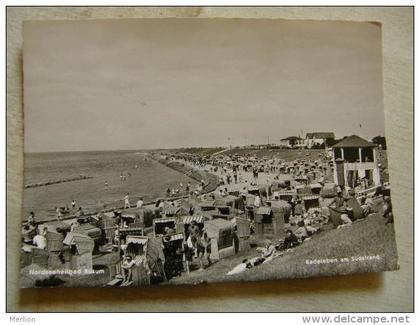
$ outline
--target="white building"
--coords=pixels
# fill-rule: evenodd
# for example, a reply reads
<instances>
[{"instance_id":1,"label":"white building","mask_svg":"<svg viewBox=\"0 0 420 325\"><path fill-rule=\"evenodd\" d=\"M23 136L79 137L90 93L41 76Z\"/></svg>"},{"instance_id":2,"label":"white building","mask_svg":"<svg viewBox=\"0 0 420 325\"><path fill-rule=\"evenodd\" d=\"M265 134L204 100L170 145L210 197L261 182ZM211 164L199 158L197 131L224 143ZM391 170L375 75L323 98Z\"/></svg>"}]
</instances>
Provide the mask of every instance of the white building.
<instances>
[{"instance_id":1,"label":"white building","mask_svg":"<svg viewBox=\"0 0 420 325\"><path fill-rule=\"evenodd\" d=\"M309 149L316 145L324 145L324 144L328 145L328 142L334 140L336 135L332 132L313 132L311 133L307 133L305 138L306 146Z\"/></svg>"},{"instance_id":2,"label":"white building","mask_svg":"<svg viewBox=\"0 0 420 325\"><path fill-rule=\"evenodd\" d=\"M304 140L299 137L293 136L291 136L280 140L280 145L286 147L290 148L294 148L299 142L299 141Z\"/></svg>"}]
</instances>

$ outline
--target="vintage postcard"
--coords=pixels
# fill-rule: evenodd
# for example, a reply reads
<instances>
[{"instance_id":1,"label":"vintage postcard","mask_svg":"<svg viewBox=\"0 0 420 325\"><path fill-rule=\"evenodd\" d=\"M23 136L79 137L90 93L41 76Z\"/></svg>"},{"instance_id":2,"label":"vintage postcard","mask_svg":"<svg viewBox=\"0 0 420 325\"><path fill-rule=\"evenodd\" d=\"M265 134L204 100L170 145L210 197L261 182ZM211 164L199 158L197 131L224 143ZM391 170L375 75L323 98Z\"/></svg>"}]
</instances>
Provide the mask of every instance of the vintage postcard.
<instances>
[{"instance_id":1,"label":"vintage postcard","mask_svg":"<svg viewBox=\"0 0 420 325\"><path fill-rule=\"evenodd\" d=\"M21 287L128 286L184 284L293 278L397 270L398 265L387 158L383 104L381 24L367 22L244 19L119 19L79 21L27 21L24 26L24 103L25 173L21 252Z\"/></svg>"}]
</instances>

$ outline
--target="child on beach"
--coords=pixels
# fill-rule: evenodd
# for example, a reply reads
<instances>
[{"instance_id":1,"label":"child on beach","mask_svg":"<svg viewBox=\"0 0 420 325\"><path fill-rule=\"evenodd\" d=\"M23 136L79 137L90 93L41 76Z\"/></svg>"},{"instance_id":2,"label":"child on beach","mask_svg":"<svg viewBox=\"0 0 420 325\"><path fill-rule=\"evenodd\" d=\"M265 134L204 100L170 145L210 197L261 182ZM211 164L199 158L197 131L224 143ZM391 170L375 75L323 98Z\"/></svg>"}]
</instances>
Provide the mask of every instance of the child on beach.
<instances>
[{"instance_id":1,"label":"child on beach","mask_svg":"<svg viewBox=\"0 0 420 325\"><path fill-rule=\"evenodd\" d=\"M57 207L56 209L57 217L58 220L61 220L62 216L62 213L61 208Z\"/></svg>"},{"instance_id":2,"label":"child on beach","mask_svg":"<svg viewBox=\"0 0 420 325\"><path fill-rule=\"evenodd\" d=\"M129 208L130 208L129 194L128 192L124 198L124 209Z\"/></svg>"},{"instance_id":3,"label":"child on beach","mask_svg":"<svg viewBox=\"0 0 420 325\"><path fill-rule=\"evenodd\" d=\"M142 207L144 203L143 199L141 198L143 197L140 197L136 204L137 209L138 208L142 208Z\"/></svg>"}]
</instances>

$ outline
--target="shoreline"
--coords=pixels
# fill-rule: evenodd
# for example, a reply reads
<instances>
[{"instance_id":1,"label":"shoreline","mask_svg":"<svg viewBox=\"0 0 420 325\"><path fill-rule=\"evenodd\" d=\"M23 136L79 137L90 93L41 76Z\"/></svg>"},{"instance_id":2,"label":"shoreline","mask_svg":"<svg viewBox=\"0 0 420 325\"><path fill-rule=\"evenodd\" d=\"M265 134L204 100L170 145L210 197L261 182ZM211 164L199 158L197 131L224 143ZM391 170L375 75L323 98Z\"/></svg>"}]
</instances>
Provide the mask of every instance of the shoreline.
<instances>
[{"instance_id":1,"label":"shoreline","mask_svg":"<svg viewBox=\"0 0 420 325\"><path fill-rule=\"evenodd\" d=\"M159 164L171 169L188 177L195 181L200 182L204 179L205 183L202 194L207 194L216 190L218 186L218 178L216 175L206 171L200 170L181 162L175 161L166 161L162 159L159 159L150 154L147 154L148 157ZM116 210L125 210L123 200L119 200L111 203L112 207L106 208L86 208L84 216L92 216L101 213L107 213ZM167 201L173 201L187 198L191 195L185 194L167 197L157 197L149 201L145 201L143 207L154 206L159 199L163 199ZM48 220L41 220L36 222L37 225L45 224L49 222L66 221L72 220L78 217L74 214L66 215L59 219L55 217ZM22 224L24 224L28 221L24 217L22 220ZM134 194L130 196L133 198L139 197L139 195ZM130 208L136 207L131 205ZM40 185L35 187L41 187Z\"/></svg>"},{"instance_id":2,"label":"shoreline","mask_svg":"<svg viewBox=\"0 0 420 325\"><path fill-rule=\"evenodd\" d=\"M203 188L202 194L206 194L217 190L219 178L215 174L195 168L192 166L190 166L184 162L177 161L171 160L173 161L168 161L164 159L159 159L155 157L151 156L151 160L152 159L161 164L178 172L183 174L192 179L198 182L204 180L205 184Z\"/></svg>"}]
</instances>

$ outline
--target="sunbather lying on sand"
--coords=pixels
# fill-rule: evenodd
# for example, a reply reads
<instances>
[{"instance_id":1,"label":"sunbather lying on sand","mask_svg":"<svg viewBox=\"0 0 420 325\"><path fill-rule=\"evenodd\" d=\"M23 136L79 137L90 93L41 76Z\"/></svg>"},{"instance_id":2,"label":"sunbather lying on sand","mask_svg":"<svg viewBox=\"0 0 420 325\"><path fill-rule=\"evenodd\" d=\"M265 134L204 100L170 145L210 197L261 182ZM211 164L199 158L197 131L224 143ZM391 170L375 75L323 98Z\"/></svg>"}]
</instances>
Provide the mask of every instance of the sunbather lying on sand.
<instances>
[{"instance_id":1,"label":"sunbather lying on sand","mask_svg":"<svg viewBox=\"0 0 420 325\"><path fill-rule=\"evenodd\" d=\"M256 250L261 252L261 255L251 259L244 259L241 263L236 266L230 271L226 275L232 275L241 273L249 269L262 264L266 264L276 257L281 256L283 253L277 253L275 247L271 241L268 241L265 247L256 248L258 249Z\"/></svg>"},{"instance_id":2,"label":"sunbather lying on sand","mask_svg":"<svg viewBox=\"0 0 420 325\"><path fill-rule=\"evenodd\" d=\"M347 208L346 211L346 213L342 213L340 217L342 224L338 226L337 225L337 229L351 225L354 222L351 219L350 215L351 211L351 208Z\"/></svg>"},{"instance_id":3,"label":"sunbather lying on sand","mask_svg":"<svg viewBox=\"0 0 420 325\"><path fill-rule=\"evenodd\" d=\"M269 258L273 256L276 250L276 249L272 242L268 240L265 247L257 247L256 250L261 252L261 257L265 259Z\"/></svg>"},{"instance_id":4,"label":"sunbather lying on sand","mask_svg":"<svg viewBox=\"0 0 420 325\"><path fill-rule=\"evenodd\" d=\"M226 274L229 275L233 275L241 273L255 266L259 265L263 263L265 259L261 257L255 257L255 258L248 260L249 259L244 259L241 263L236 266L230 271Z\"/></svg>"}]
</instances>

